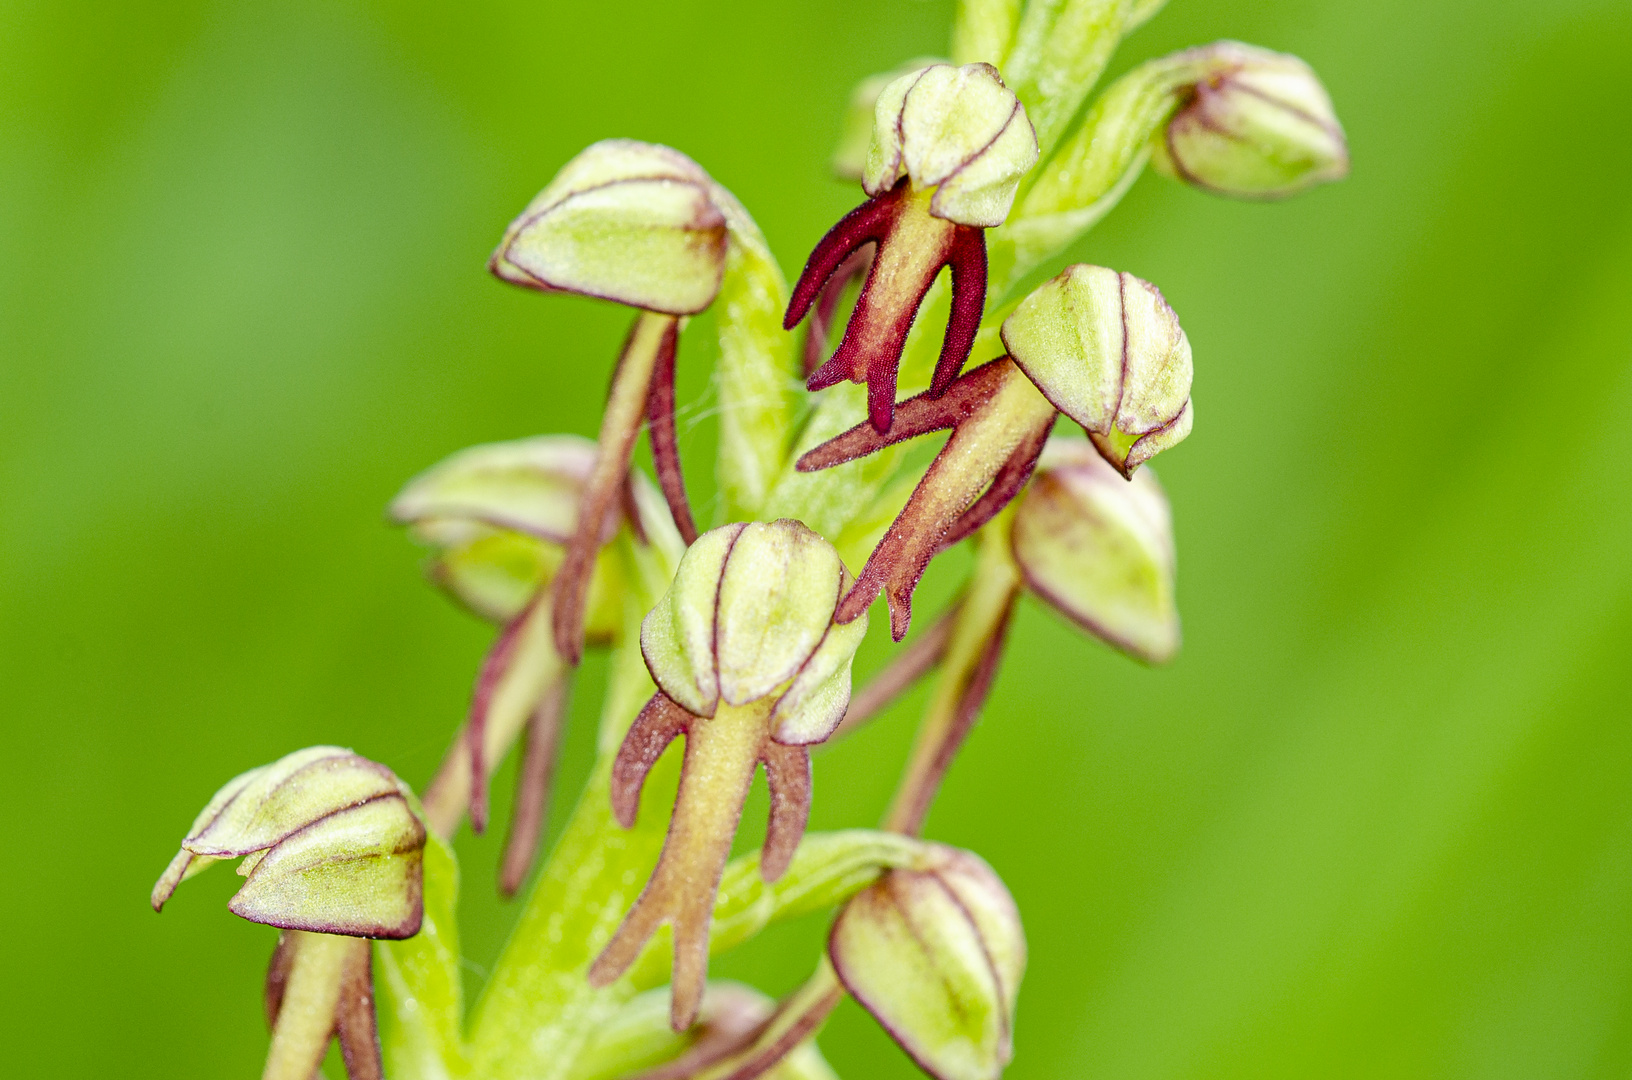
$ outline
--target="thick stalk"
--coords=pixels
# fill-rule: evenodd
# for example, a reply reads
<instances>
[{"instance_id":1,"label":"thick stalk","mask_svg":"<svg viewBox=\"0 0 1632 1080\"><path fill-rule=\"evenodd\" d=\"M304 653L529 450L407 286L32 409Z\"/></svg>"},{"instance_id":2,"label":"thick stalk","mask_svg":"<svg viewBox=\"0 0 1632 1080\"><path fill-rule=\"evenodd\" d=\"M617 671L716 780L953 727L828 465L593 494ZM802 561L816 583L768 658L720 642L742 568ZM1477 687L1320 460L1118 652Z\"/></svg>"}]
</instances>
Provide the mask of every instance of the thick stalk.
<instances>
[{"instance_id":1,"label":"thick stalk","mask_svg":"<svg viewBox=\"0 0 1632 1080\"><path fill-rule=\"evenodd\" d=\"M917 835L948 768L976 719L992 682L1022 578L1007 547L1007 511L983 538L970 588L958 611L935 691L918 733L910 760L882 827L911 835Z\"/></svg>"}]
</instances>

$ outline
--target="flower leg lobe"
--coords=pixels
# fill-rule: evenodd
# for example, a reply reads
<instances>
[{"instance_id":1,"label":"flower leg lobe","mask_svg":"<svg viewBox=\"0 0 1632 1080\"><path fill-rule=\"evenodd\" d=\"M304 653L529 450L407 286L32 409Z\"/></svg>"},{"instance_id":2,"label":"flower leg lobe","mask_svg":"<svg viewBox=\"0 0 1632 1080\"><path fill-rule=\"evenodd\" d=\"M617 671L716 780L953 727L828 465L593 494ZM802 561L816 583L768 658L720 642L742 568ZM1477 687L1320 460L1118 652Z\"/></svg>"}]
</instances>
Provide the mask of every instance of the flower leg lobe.
<instances>
[{"instance_id":1,"label":"flower leg lobe","mask_svg":"<svg viewBox=\"0 0 1632 1080\"><path fill-rule=\"evenodd\" d=\"M648 773L673 740L686 732L694 719L691 714L660 691L652 697L637 716L620 747L612 768L611 801L615 818L623 828L632 828L636 821L641 791Z\"/></svg>"},{"instance_id":2,"label":"flower leg lobe","mask_svg":"<svg viewBox=\"0 0 1632 1080\"><path fill-rule=\"evenodd\" d=\"M805 340L803 371L807 380L822 365L828 344L830 330L845 290L851 282L867 273L870 268L873 256L869 241L848 256L821 290L813 312Z\"/></svg>"},{"instance_id":3,"label":"flower leg lobe","mask_svg":"<svg viewBox=\"0 0 1632 1080\"><path fill-rule=\"evenodd\" d=\"M987 288L987 259L984 230L970 226L960 225L953 231L948 260L951 272L951 307L947 330L930 386L930 394L937 396L944 392L956 379L972 350L984 310Z\"/></svg>"},{"instance_id":4,"label":"flower leg lobe","mask_svg":"<svg viewBox=\"0 0 1632 1080\"><path fill-rule=\"evenodd\" d=\"M616 933L588 970L590 984L604 987L619 978L637 958L656 929L667 921L673 929L671 1024L676 1031L683 1031L695 1020L706 982L710 922L714 901L753 775L767 738L768 709L759 703L738 707L722 702L715 717L689 723L679 791L658 865Z\"/></svg>"},{"instance_id":5,"label":"flower leg lobe","mask_svg":"<svg viewBox=\"0 0 1632 1080\"><path fill-rule=\"evenodd\" d=\"M655 469L677 530L688 546L697 539L698 533L687 495L679 457L675 416L675 369L678 329L678 322L671 322L660 347L649 390L646 408L648 429ZM630 514L630 521L639 522L638 514Z\"/></svg>"},{"instance_id":6,"label":"flower leg lobe","mask_svg":"<svg viewBox=\"0 0 1632 1080\"><path fill-rule=\"evenodd\" d=\"M511 667L522 633L538 602L537 598L506 625L484 658L479 673L465 732L471 771L469 813L473 830L479 834L485 831L489 816L488 779L489 766L485 759L485 745L488 719L498 687Z\"/></svg>"},{"instance_id":7,"label":"flower leg lobe","mask_svg":"<svg viewBox=\"0 0 1632 1080\"><path fill-rule=\"evenodd\" d=\"M882 241L899 210L896 192L891 192L868 200L841 218L818 243L809 258L791 295L783 326L789 331L805 317L818 296L848 258L865 244Z\"/></svg>"},{"instance_id":8,"label":"flower leg lobe","mask_svg":"<svg viewBox=\"0 0 1632 1080\"><path fill-rule=\"evenodd\" d=\"M562 678L547 688L532 716L526 734L526 746L521 767L518 771L516 796L499 881L500 892L507 898L515 894L526 877L537 855L539 843L546 821L555 765L557 761L569 684Z\"/></svg>"},{"instance_id":9,"label":"flower leg lobe","mask_svg":"<svg viewBox=\"0 0 1632 1080\"><path fill-rule=\"evenodd\" d=\"M767 739L759 757L765 768L771 801L768 831L763 845L760 867L761 876L767 883L777 881L787 870L806 828L811 804L811 767L808 746L786 746Z\"/></svg>"},{"instance_id":10,"label":"flower leg lobe","mask_svg":"<svg viewBox=\"0 0 1632 1080\"><path fill-rule=\"evenodd\" d=\"M340 994L336 1009L336 1031L347 1075L350 1080L383 1080L383 1067L377 1024L372 976L371 945L366 939L350 939L341 972Z\"/></svg>"}]
</instances>

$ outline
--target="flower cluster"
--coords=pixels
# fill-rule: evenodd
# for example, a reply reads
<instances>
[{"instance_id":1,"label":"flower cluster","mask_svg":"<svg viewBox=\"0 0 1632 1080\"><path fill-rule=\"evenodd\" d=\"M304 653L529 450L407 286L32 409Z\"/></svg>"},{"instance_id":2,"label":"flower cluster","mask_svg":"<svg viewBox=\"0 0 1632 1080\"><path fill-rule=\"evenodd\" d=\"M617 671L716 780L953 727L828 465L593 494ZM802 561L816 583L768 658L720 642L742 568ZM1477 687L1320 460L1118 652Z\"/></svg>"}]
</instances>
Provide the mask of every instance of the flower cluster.
<instances>
[{"instance_id":1,"label":"flower cluster","mask_svg":"<svg viewBox=\"0 0 1632 1080\"><path fill-rule=\"evenodd\" d=\"M1227 41L1146 62L1088 100L1116 45L1162 4L969 0L960 4L950 60L916 60L858 86L836 166L866 197L817 242L791 291L748 211L695 161L668 147L629 140L599 141L572 159L505 230L488 266L497 279L538 292L596 297L634 310L594 439L558 434L464 449L408 482L390 512L428 550L427 576L497 632L474 677L470 709L421 800L384 767L332 746L301 751L230 781L203 810L153 891L154 908L210 862L237 857L246 880L229 909L282 930L268 977L269 1079L309 1080L336 1037L350 1077L548 1076L814 1080L831 1076L812 1040L842 995L853 995L925 1071L943 1080L995 1080L1009 1060L1027 947L1017 906L995 871L976 855L918 839L941 782L994 687L1018 602L1028 594L1088 633L1145 663L1165 663L1180 647L1171 510L1147 463L1184 440L1194 425L1192 343L1158 287L1125 271L1075 262L1027 292L1019 288L1111 209L1146 166L1208 193L1261 200L1294 194L1346 174L1347 150L1327 93L1303 61ZM806 835L813 795L812 748L856 728L931 673L936 682L883 828ZM499 888L508 897L534 881L521 918L467 1023L454 908L459 882L448 844L463 821L486 828L495 773L521 744ZM719 518L699 529L678 450L675 367L689 318L708 310L718 342ZM742 943L776 919L837 909L813 976L782 1002L707 978L710 954ZM597 757L580 800L536 875L573 681L589 646L608 648ZM908 638L915 589L936 555L967 539L975 557L957 597L852 696L852 663L882 593L895 642ZM768 827L757 854L729 858L759 769L771 794ZM656 480L632 464L642 429L647 433ZM905 448L941 432L937 452L912 458ZM1083 437L1055 431L1064 415Z\"/></svg>"}]
</instances>

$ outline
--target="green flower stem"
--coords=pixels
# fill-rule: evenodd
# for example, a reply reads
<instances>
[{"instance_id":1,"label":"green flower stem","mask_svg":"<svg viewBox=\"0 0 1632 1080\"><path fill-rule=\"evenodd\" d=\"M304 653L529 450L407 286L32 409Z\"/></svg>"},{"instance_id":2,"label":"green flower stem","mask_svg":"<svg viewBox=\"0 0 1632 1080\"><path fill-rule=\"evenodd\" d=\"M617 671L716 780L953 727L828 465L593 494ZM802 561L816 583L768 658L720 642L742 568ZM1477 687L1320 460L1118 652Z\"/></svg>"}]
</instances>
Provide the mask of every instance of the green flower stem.
<instances>
[{"instance_id":1,"label":"green flower stem","mask_svg":"<svg viewBox=\"0 0 1632 1080\"><path fill-rule=\"evenodd\" d=\"M637 645L639 620L655 601L648 578L655 568L643 564L651 555L626 542L619 552L631 563L623 631L613 653L602 717L597 761L576 807L531 893L521 916L473 1013L470 1043L471 1074L489 1080L534 1080L564 1076L592 1031L635 992L626 979L597 990L585 978L590 963L613 934L656 863L667 823L667 814L648 810L629 831L619 827L612 817L609 792L612 757L624 732L654 689ZM671 757L653 771L672 775L679 762Z\"/></svg>"},{"instance_id":2,"label":"green flower stem","mask_svg":"<svg viewBox=\"0 0 1632 1080\"><path fill-rule=\"evenodd\" d=\"M375 980L379 1033L386 1075L396 1080L448 1080L468 1075L468 1055L462 1029L464 1014L457 918L458 868L450 847L433 832L424 853L424 920L419 934L407 940L375 942Z\"/></svg>"},{"instance_id":3,"label":"green flower stem","mask_svg":"<svg viewBox=\"0 0 1632 1080\"><path fill-rule=\"evenodd\" d=\"M795 401L801 389L793 338L780 327L787 300L787 284L756 226L732 199L726 210L732 233L722 285L715 307L720 354L714 373L719 400L719 450L716 467L725 523L746 520L765 499L786 461Z\"/></svg>"},{"instance_id":4,"label":"green flower stem","mask_svg":"<svg viewBox=\"0 0 1632 1080\"><path fill-rule=\"evenodd\" d=\"M959 606L936 688L919 729L909 763L884 822L885 829L916 836L949 765L975 721L989 687L1003 639L1022 580L1006 541L1012 505L983 530L973 577L963 602Z\"/></svg>"},{"instance_id":5,"label":"green flower stem","mask_svg":"<svg viewBox=\"0 0 1632 1080\"><path fill-rule=\"evenodd\" d=\"M988 233L990 295L1003 297L1032 269L1063 250L1112 210L1144 169L1149 159L1151 141L1179 108L1188 90L1214 67L1190 51L1147 62L1116 81L1093 103L1079 128L1046 164L1023 181L1021 194L1007 224Z\"/></svg>"}]
</instances>

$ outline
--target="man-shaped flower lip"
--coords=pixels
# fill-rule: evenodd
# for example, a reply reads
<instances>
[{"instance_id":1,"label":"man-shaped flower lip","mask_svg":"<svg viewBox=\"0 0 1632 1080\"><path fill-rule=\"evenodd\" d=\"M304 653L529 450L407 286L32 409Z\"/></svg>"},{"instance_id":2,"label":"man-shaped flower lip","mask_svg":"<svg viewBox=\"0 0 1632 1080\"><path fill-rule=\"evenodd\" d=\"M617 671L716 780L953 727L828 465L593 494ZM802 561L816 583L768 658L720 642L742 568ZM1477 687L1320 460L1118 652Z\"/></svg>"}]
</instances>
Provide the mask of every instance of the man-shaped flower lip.
<instances>
[{"instance_id":1,"label":"man-shaped flower lip","mask_svg":"<svg viewBox=\"0 0 1632 1080\"><path fill-rule=\"evenodd\" d=\"M1182 441L1192 428L1193 412L1190 397L1193 370L1191 348L1175 313L1155 286L1132 275L1078 263L1030 294L1004 322L1000 335L1012 358L1056 409L1081 424L1104 459L1126 477L1155 454Z\"/></svg>"},{"instance_id":2,"label":"man-shaped flower lip","mask_svg":"<svg viewBox=\"0 0 1632 1080\"><path fill-rule=\"evenodd\" d=\"M686 155L665 146L617 138L592 145L572 160L508 227L488 266L497 277L526 287L598 297L662 314L689 315L705 310L717 294L724 274L728 222L715 200L713 179Z\"/></svg>"},{"instance_id":3,"label":"man-shaped flower lip","mask_svg":"<svg viewBox=\"0 0 1632 1080\"><path fill-rule=\"evenodd\" d=\"M628 969L660 925L671 922L674 933L673 1024L677 1031L691 1025L701 999L707 967L709 922L720 880L755 769L764 765L771 793L771 814L759 869L766 881L774 881L787 869L807 821L810 802L809 744L825 740L842 719L849 701L851 662L865 630L865 618L841 627L831 617L850 576L830 543L797 521L729 525L705 534L686 552L669 591L643 622L640 646L659 690L632 724L613 766L611 799L618 822L632 827L645 777L669 743L682 734L687 737L680 786L662 855L645 889L588 974L594 985L607 985Z\"/></svg>"},{"instance_id":4,"label":"man-shaped flower lip","mask_svg":"<svg viewBox=\"0 0 1632 1080\"><path fill-rule=\"evenodd\" d=\"M1020 179L1038 160L1037 142L1024 108L989 64L936 65L898 77L883 90L875 107L875 126L862 186L872 198L842 219L816 246L793 292L783 326L789 330L803 319L843 262L864 245L876 244L875 257L838 350L806 382L813 392L847 380L869 385L869 418L877 431L887 431L892 420L901 354L922 300L943 267L950 267L952 278L951 316L931 384L932 396L945 392L969 355L984 307L987 275L984 229L1002 224L1012 206Z\"/></svg>"},{"instance_id":5,"label":"man-shaped flower lip","mask_svg":"<svg viewBox=\"0 0 1632 1080\"><path fill-rule=\"evenodd\" d=\"M857 616L884 590L891 606L893 637L901 641L910 624L912 594L929 561L940 551L983 526L1012 500L1029 479L1059 411L1083 425L1098 452L1126 478L1154 454L1182 440L1190 429L1191 348L1173 313L1154 286L1133 276L1079 264L1032 292L1003 324L1002 338L1011 353L960 375L939 398L931 391L905 400L890 430L880 433L863 423L806 452L795 465L801 471L815 471L866 456L887 446L941 429L953 432L836 610L840 623Z\"/></svg>"}]
</instances>

